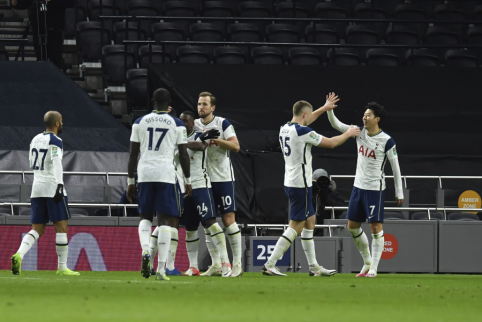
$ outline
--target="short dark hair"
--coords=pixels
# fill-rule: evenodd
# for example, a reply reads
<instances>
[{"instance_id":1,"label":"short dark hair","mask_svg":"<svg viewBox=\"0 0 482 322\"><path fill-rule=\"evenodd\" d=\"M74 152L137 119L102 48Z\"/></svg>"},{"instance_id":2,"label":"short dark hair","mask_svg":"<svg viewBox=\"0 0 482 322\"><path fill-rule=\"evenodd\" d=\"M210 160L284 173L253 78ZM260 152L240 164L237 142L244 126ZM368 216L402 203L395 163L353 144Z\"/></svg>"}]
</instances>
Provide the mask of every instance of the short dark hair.
<instances>
[{"instance_id":1,"label":"short dark hair","mask_svg":"<svg viewBox=\"0 0 482 322\"><path fill-rule=\"evenodd\" d=\"M185 111L184 111L180 114L184 114L190 116L194 121L197 118L195 113L193 111L187 110Z\"/></svg>"},{"instance_id":2,"label":"short dark hair","mask_svg":"<svg viewBox=\"0 0 482 322\"><path fill-rule=\"evenodd\" d=\"M372 110L375 116L376 117L380 117L380 122L387 114L387 113L383 106L375 102L371 102L367 104L366 109L368 109Z\"/></svg>"},{"instance_id":3,"label":"short dark hair","mask_svg":"<svg viewBox=\"0 0 482 322\"><path fill-rule=\"evenodd\" d=\"M216 106L217 100L215 96L209 92L201 92L199 95L199 97L210 97L210 101L212 106Z\"/></svg>"},{"instance_id":4,"label":"short dark hair","mask_svg":"<svg viewBox=\"0 0 482 322\"><path fill-rule=\"evenodd\" d=\"M296 102L293 107L293 115L298 116L300 116L302 113L303 109L308 108L312 109L312 105L306 101L301 100L301 101Z\"/></svg>"},{"instance_id":5,"label":"short dark hair","mask_svg":"<svg viewBox=\"0 0 482 322\"><path fill-rule=\"evenodd\" d=\"M155 90L153 94L152 100L157 107L167 108L171 102L171 98L170 93L167 89L163 88L158 88L160 89Z\"/></svg>"}]
</instances>

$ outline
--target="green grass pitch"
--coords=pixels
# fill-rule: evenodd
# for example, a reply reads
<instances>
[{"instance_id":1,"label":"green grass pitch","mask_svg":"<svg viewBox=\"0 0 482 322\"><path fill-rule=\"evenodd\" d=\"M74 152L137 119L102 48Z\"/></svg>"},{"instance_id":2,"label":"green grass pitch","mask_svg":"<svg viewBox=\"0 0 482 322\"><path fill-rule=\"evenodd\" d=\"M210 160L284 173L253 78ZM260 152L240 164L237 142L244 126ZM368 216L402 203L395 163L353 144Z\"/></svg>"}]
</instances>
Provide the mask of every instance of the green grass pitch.
<instances>
[{"instance_id":1,"label":"green grass pitch","mask_svg":"<svg viewBox=\"0 0 482 322\"><path fill-rule=\"evenodd\" d=\"M172 277L170 282L142 278L139 272L82 272L80 277L57 277L53 271L24 272L19 276L13 276L10 271L0 271L0 321L90 321L225 321L393 321L482 321L482 275L381 274L376 278L355 278L355 274L338 274L332 277L310 277L306 274L291 274L287 277L273 277L263 276L259 273L245 273L241 278L201 277Z\"/></svg>"}]
</instances>

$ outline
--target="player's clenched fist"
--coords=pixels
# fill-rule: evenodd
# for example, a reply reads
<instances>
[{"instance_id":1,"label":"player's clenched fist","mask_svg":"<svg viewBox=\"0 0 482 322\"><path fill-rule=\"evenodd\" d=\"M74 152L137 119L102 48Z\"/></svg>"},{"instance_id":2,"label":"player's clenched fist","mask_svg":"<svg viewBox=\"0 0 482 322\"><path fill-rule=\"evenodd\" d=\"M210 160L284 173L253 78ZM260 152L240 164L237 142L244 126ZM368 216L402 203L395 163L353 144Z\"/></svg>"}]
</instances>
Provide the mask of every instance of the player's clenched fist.
<instances>
[{"instance_id":1,"label":"player's clenched fist","mask_svg":"<svg viewBox=\"0 0 482 322\"><path fill-rule=\"evenodd\" d=\"M355 137L359 135L360 133L360 128L356 126L351 125L349 129L348 128L347 132L350 136L351 137Z\"/></svg>"}]
</instances>

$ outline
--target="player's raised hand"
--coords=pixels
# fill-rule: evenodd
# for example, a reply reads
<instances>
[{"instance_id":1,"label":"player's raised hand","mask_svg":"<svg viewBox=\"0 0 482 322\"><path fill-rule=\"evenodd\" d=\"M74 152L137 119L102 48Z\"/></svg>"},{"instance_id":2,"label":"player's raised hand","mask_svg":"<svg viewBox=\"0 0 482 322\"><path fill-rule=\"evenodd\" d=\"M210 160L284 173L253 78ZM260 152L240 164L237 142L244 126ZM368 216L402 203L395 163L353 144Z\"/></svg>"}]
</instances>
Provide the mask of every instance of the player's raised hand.
<instances>
[{"instance_id":1,"label":"player's raised hand","mask_svg":"<svg viewBox=\"0 0 482 322\"><path fill-rule=\"evenodd\" d=\"M128 185L126 195L127 198L130 203L133 203L133 201L135 197L136 190L135 185Z\"/></svg>"},{"instance_id":2,"label":"player's raised hand","mask_svg":"<svg viewBox=\"0 0 482 322\"><path fill-rule=\"evenodd\" d=\"M337 107L336 103L340 100L336 94L332 92L326 96L326 102L324 106L325 109L327 110L331 110Z\"/></svg>"},{"instance_id":3,"label":"player's raised hand","mask_svg":"<svg viewBox=\"0 0 482 322\"><path fill-rule=\"evenodd\" d=\"M360 128L357 126L355 126L351 125L349 129L347 130L347 134L348 133L350 137L355 137L359 135L360 133Z\"/></svg>"},{"instance_id":4,"label":"player's raised hand","mask_svg":"<svg viewBox=\"0 0 482 322\"><path fill-rule=\"evenodd\" d=\"M192 195L192 187L191 185L187 185L186 183L185 188L185 194L184 198L191 197Z\"/></svg>"}]
</instances>

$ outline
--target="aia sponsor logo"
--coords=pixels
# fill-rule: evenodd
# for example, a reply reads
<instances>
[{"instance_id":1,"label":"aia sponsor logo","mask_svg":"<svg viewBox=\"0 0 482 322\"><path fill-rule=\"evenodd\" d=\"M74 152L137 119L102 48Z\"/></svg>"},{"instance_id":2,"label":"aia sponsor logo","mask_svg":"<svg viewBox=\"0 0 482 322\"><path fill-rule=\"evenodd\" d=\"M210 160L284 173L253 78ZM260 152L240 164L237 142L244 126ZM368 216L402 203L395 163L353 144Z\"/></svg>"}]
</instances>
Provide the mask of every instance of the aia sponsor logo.
<instances>
[{"instance_id":1,"label":"aia sponsor logo","mask_svg":"<svg viewBox=\"0 0 482 322\"><path fill-rule=\"evenodd\" d=\"M368 158L372 157L372 158L376 160L376 158L375 151L368 148L366 148L362 145L361 145L358 152L362 154L364 156Z\"/></svg>"}]
</instances>

